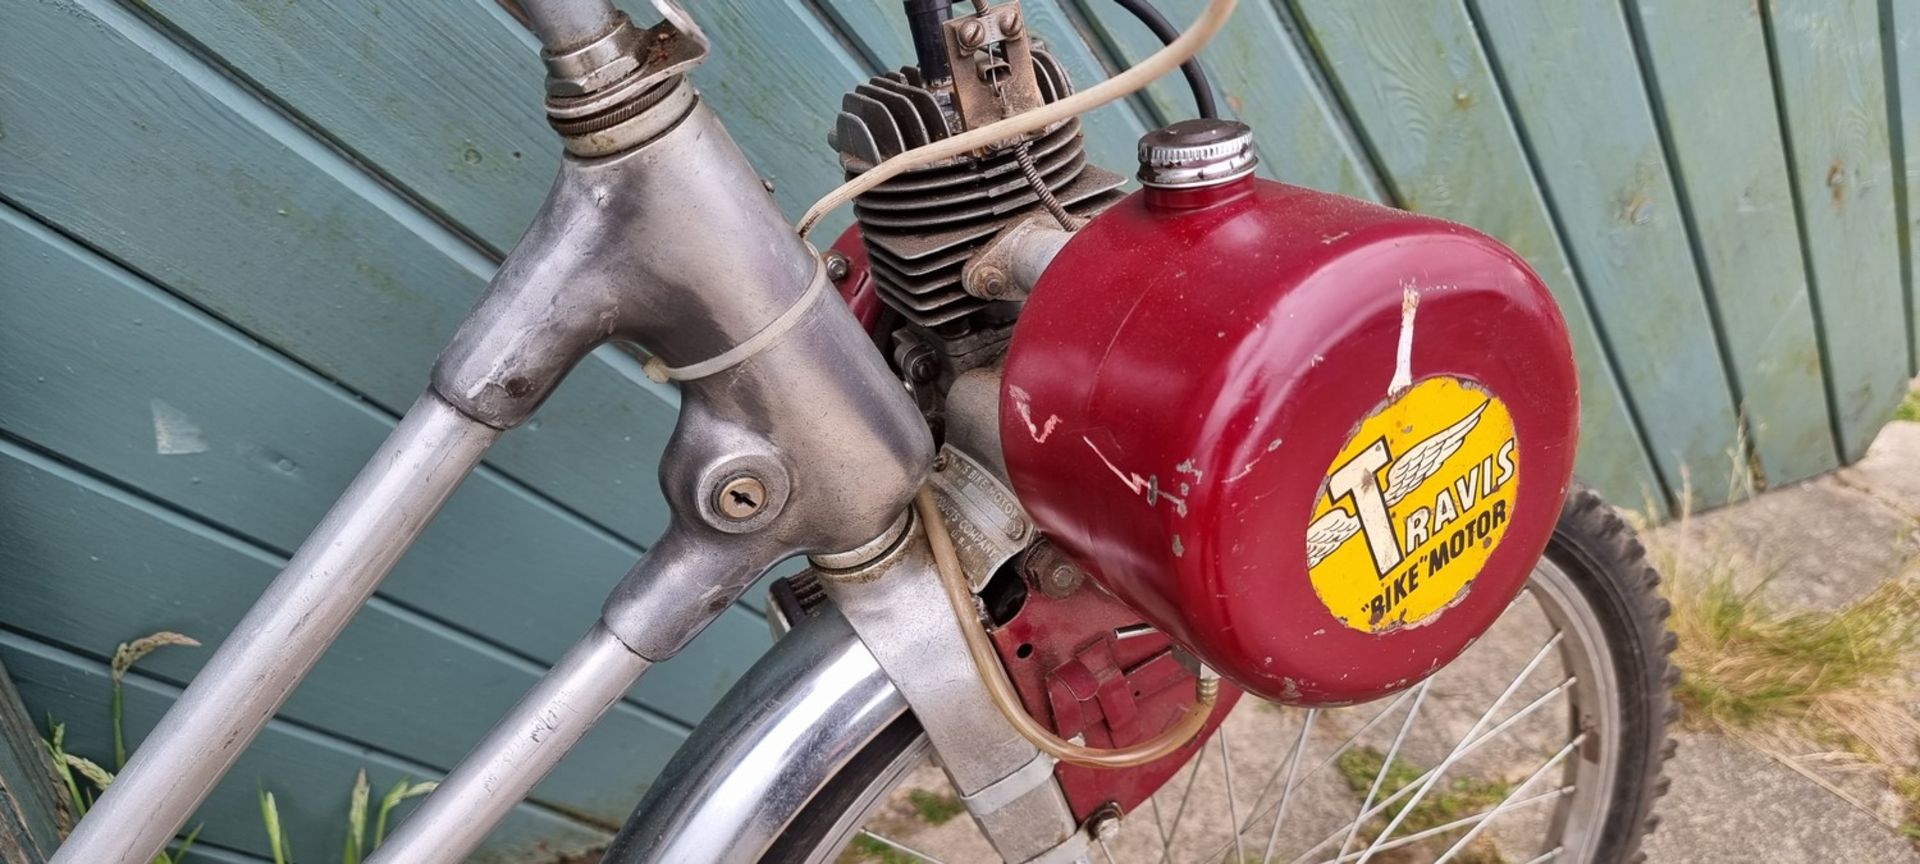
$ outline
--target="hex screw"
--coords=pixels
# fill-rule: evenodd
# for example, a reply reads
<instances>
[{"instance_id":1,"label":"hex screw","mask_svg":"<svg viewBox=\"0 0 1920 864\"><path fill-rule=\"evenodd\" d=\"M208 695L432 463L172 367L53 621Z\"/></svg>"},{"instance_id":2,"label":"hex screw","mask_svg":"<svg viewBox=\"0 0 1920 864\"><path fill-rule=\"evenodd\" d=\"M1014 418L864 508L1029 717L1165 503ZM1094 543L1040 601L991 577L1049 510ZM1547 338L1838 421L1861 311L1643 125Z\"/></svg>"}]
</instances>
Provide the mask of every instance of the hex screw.
<instances>
[{"instance_id":1,"label":"hex screw","mask_svg":"<svg viewBox=\"0 0 1920 864\"><path fill-rule=\"evenodd\" d=\"M717 493L715 509L726 518L738 521L749 519L759 512L766 504L768 496L765 486L758 478L751 476L740 476L727 481Z\"/></svg>"},{"instance_id":2,"label":"hex screw","mask_svg":"<svg viewBox=\"0 0 1920 864\"><path fill-rule=\"evenodd\" d=\"M837 251L829 251L824 257L824 262L827 274L832 282L839 282L847 278L850 272L850 261L845 255Z\"/></svg>"},{"instance_id":3,"label":"hex screw","mask_svg":"<svg viewBox=\"0 0 1920 864\"><path fill-rule=\"evenodd\" d=\"M985 26L977 19L970 19L961 25L958 31L961 47L971 50L978 49L983 44L985 37Z\"/></svg>"},{"instance_id":4,"label":"hex screw","mask_svg":"<svg viewBox=\"0 0 1920 864\"><path fill-rule=\"evenodd\" d=\"M1074 593L1084 581L1086 574L1050 544L1043 542L1029 551L1024 563L1024 568L1030 582L1045 596L1057 599L1064 598Z\"/></svg>"}]
</instances>

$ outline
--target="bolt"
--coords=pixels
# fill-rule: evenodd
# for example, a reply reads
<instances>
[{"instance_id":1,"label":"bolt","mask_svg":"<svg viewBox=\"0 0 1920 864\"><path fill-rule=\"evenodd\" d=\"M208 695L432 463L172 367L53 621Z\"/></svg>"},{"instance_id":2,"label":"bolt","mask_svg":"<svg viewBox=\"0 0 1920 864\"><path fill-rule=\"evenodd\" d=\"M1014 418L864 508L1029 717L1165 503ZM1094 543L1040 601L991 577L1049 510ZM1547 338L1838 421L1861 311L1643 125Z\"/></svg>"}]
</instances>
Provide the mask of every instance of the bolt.
<instances>
[{"instance_id":1,"label":"bolt","mask_svg":"<svg viewBox=\"0 0 1920 864\"><path fill-rule=\"evenodd\" d=\"M837 282L844 280L850 272L850 261L845 255L837 251L829 251L825 256L824 261L827 274L832 281Z\"/></svg>"},{"instance_id":2,"label":"bolt","mask_svg":"<svg viewBox=\"0 0 1920 864\"><path fill-rule=\"evenodd\" d=\"M1023 32L1024 23L1018 12L1010 9L1003 17L1001 21L1001 31L1005 37L1017 37Z\"/></svg>"},{"instance_id":3,"label":"bolt","mask_svg":"<svg viewBox=\"0 0 1920 864\"><path fill-rule=\"evenodd\" d=\"M764 484L757 478L750 476L740 476L726 482L716 496L716 508L721 515L731 520L745 520L754 516L765 506L768 496Z\"/></svg>"},{"instance_id":4,"label":"bolt","mask_svg":"<svg viewBox=\"0 0 1920 864\"><path fill-rule=\"evenodd\" d=\"M1030 582L1046 596L1057 599L1069 596L1077 590L1083 582L1086 574L1051 545L1043 542L1030 550L1025 560L1025 569Z\"/></svg>"},{"instance_id":5,"label":"bolt","mask_svg":"<svg viewBox=\"0 0 1920 864\"><path fill-rule=\"evenodd\" d=\"M974 286L985 299L1000 299L1007 296L1011 288L1007 275L1003 269L991 264L981 264L972 271Z\"/></svg>"},{"instance_id":6,"label":"bolt","mask_svg":"<svg viewBox=\"0 0 1920 864\"><path fill-rule=\"evenodd\" d=\"M969 50L978 49L984 42L986 33L984 25L977 19L969 19L960 26L958 32L961 46Z\"/></svg>"},{"instance_id":7,"label":"bolt","mask_svg":"<svg viewBox=\"0 0 1920 864\"><path fill-rule=\"evenodd\" d=\"M1095 838L1104 844L1116 838L1120 830L1120 818L1111 814L1104 814L1096 818L1092 827L1092 832Z\"/></svg>"}]
</instances>

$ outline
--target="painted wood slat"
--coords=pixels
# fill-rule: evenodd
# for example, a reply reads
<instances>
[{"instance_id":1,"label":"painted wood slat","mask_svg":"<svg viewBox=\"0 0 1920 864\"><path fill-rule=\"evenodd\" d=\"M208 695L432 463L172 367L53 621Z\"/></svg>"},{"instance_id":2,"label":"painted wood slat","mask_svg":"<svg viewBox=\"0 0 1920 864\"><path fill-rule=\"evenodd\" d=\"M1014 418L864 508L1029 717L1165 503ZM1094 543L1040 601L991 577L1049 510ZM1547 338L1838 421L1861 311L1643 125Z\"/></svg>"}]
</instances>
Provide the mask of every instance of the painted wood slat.
<instances>
[{"instance_id":1,"label":"painted wood slat","mask_svg":"<svg viewBox=\"0 0 1920 864\"><path fill-rule=\"evenodd\" d=\"M1759 465L1767 482L1776 485L1810 477L1838 465L1825 398L1821 357L1798 238L1791 188L1770 79L1763 20L1757 7L1734 4L1665 3L1635 0L1629 11L1637 14L1648 67L1671 147L1675 181L1683 187L1692 227L1721 329L1721 343L1728 356ZM1713 483L1723 478L1701 476L1696 480Z\"/></svg>"},{"instance_id":2,"label":"painted wood slat","mask_svg":"<svg viewBox=\"0 0 1920 864\"><path fill-rule=\"evenodd\" d=\"M559 163L560 149L541 112L543 70L531 38L487 0L398 5L370 0L323 0L317 3L248 5L236 10L205 3L157 0L147 7L280 102L499 252L512 246L543 199ZM797 0L723 0L698 4L697 18L715 42L714 57L695 74L696 83L723 118L752 117L731 129L790 215L796 215L832 186L837 172L824 140L839 92L861 77L853 60ZM622 4L643 27L659 19L651 4Z\"/></svg>"},{"instance_id":3,"label":"painted wood slat","mask_svg":"<svg viewBox=\"0 0 1920 864\"><path fill-rule=\"evenodd\" d=\"M1706 304L1637 65L1623 12L1618 5L1562 0L1468 0L1507 85L1507 96L1564 233L1563 237L1659 470L1673 493L1689 478L1697 501L1710 505L1726 500L1725 478L1739 442L1738 417Z\"/></svg>"},{"instance_id":4,"label":"painted wood slat","mask_svg":"<svg viewBox=\"0 0 1920 864\"><path fill-rule=\"evenodd\" d=\"M1379 161L1396 200L1406 208L1462 222L1494 236L1521 254L1552 288L1572 335L1582 392L1581 450L1575 471L1613 500L1632 507L1648 501L1658 508L1662 487L1641 445L1625 400L1610 369L1587 306L1527 165L1525 154L1499 100L1497 85L1458 2L1426 3L1417 9L1390 1L1301 0L1293 7Z\"/></svg>"},{"instance_id":5,"label":"painted wood slat","mask_svg":"<svg viewBox=\"0 0 1920 864\"><path fill-rule=\"evenodd\" d=\"M1201 52L1221 112L1252 125L1263 176L1379 202L1385 199L1362 155L1298 47L1278 6L1268 3L1244 3L1236 9L1233 21ZM1137 62L1163 46L1138 20L1109 0L1077 0L1108 48L1130 63ZM1159 114L1170 121L1195 116L1194 100L1184 78L1177 73L1162 77L1145 92ZM1165 0L1157 4L1168 19L1182 26L1198 17L1207 0Z\"/></svg>"},{"instance_id":6,"label":"painted wood slat","mask_svg":"<svg viewBox=\"0 0 1920 864\"><path fill-rule=\"evenodd\" d=\"M1888 77L1897 91L1898 99L1890 99L1890 110L1894 115L1893 130L1897 131L1902 146L1896 155L1903 163L1895 166L1895 181L1902 184L1904 211L1899 214L1898 239L1902 251L1903 283L1908 314L1909 374L1920 376L1920 289L1915 288L1920 279L1920 264L1915 261L1914 241L1920 237L1920 206L1915 203L1915 195L1920 192L1920 6L1896 0L1881 0L1884 39L1890 37L1890 43L1882 45L1883 54L1891 66Z\"/></svg>"},{"instance_id":7,"label":"painted wood slat","mask_svg":"<svg viewBox=\"0 0 1920 864\"><path fill-rule=\"evenodd\" d=\"M830 11L846 28L849 35L888 69L914 64L915 59L900 0L834 0ZM1110 76L1110 71L1057 0L1024 0L1022 5L1030 30L1065 68L1076 90L1087 88ZM1142 115L1131 100L1120 100L1081 116L1088 155L1093 163L1132 177L1137 141L1154 123Z\"/></svg>"},{"instance_id":8,"label":"painted wood slat","mask_svg":"<svg viewBox=\"0 0 1920 864\"><path fill-rule=\"evenodd\" d=\"M484 256L132 15L114 6L53 0L10 8L1 51L9 60L0 71L0 101L7 105L6 134L0 141L0 195L392 412L404 410L425 385L433 357L482 289L494 266ZM582 364L528 425L503 438L489 457L492 464L634 542L650 541L666 518L654 467L674 421L675 407L640 385L639 364L604 351Z\"/></svg>"},{"instance_id":9,"label":"painted wood slat","mask_svg":"<svg viewBox=\"0 0 1920 864\"><path fill-rule=\"evenodd\" d=\"M404 760L362 749L278 720L270 722L257 745L242 755L199 812L205 823L202 836L214 844L255 856L267 851L256 798L261 787L273 792L297 861L338 860L345 826L343 818L356 771L366 768L372 787L383 791L402 778L437 779L436 775ZM6 662L25 701L67 726L69 736L88 741L110 741L108 717L109 680L104 664L9 631L0 630L0 662ZM604 844L611 835L534 805L518 805L492 835L487 848L472 859L473 864L538 864ZM179 689L136 672L125 681L125 727L130 741L142 740L179 693ZM80 754L96 758L112 754L96 750Z\"/></svg>"},{"instance_id":10,"label":"painted wood slat","mask_svg":"<svg viewBox=\"0 0 1920 864\"><path fill-rule=\"evenodd\" d=\"M1901 293L1887 110L1877 5L1871 0L1767 0L1766 7L1804 234L1822 326L1830 399L1843 461L1858 459L1907 391L1906 309Z\"/></svg>"},{"instance_id":11,"label":"painted wood slat","mask_svg":"<svg viewBox=\"0 0 1920 864\"><path fill-rule=\"evenodd\" d=\"M47 749L37 725L30 721L4 665L0 663L0 862L7 864L42 864L59 844L62 830L70 824L70 816L63 797L59 794Z\"/></svg>"},{"instance_id":12,"label":"painted wood slat","mask_svg":"<svg viewBox=\"0 0 1920 864\"><path fill-rule=\"evenodd\" d=\"M0 429L284 555L297 546L393 426L392 420L163 293L5 208L0 208L0 259L10 263L0 283L0 390ZM604 593L638 557L638 550L582 523L484 468L462 487L382 587L382 595L538 662L551 663L596 619ZM634 690L636 700L688 725L697 721L767 643L764 622L736 607L677 658L656 668ZM89 643L109 646L138 633L106 630ZM251 602L256 590L231 601Z\"/></svg>"},{"instance_id":13,"label":"painted wood slat","mask_svg":"<svg viewBox=\"0 0 1920 864\"><path fill-rule=\"evenodd\" d=\"M285 560L93 481L6 442L0 442L0 597L0 626L79 652L107 657L116 643L161 630L186 633L212 646L223 640ZM360 613L278 713L284 719L444 771L454 765L544 673L544 667L508 656L378 597ZM620 703L533 794L534 799L605 824L621 822L685 735L627 703ZM172 685L185 686L213 653L210 648L157 651L142 667ZM100 746L107 742L76 739L75 746Z\"/></svg>"},{"instance_id":14,"label":"painted wood slat","mask_svg":"<svg viewBox=\"0 0 1920 864\"><path fill-rule=\"evenodd\" d=\"M372 0L322 0L318 2L218 4L183 0L147 0L143 8L254 83L312 127L322 131L488 245L496 256L510 247L531 220L559 166L560 150L543 117L542 66L529 43L502 26L490 0L397 4Z\"/></svg>"}]
</instances>

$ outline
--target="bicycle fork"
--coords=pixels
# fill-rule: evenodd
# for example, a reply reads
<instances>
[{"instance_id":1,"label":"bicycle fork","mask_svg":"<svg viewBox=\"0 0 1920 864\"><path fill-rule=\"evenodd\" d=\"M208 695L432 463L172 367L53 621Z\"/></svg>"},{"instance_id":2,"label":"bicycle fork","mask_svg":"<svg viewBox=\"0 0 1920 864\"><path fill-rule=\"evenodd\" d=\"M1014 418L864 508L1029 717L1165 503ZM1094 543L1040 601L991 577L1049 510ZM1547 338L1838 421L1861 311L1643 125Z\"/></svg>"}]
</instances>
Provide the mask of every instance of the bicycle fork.
<instances>
[{"instance_id":1,"label":"bicycle fork","mask_svg":"<svg viewBox=\"0 0 1920 864\"><path fill-rule=\"evenodd\" d=\"M429 387L55 855L55 864L144 864L169 842L500 434L526 421L583 355L607 341L632 341L650 350L654 372L681 382L682 412L661 464L661 481L672 515L664 533L612 592L594 626L480 743L374 857L378 862L460 862L647 668L674 655L775 563L796 554L844 553L888 532L928 473L933 444L922 419L848 310L833 297L818 255L795 235L746 160L683 75L706 55L705 39L671 0L657 2L668 21L643 32L603 0L521 0L546 50L549 118L569 152L547 202L436 363Z\"/></svg>"}]
</instances>

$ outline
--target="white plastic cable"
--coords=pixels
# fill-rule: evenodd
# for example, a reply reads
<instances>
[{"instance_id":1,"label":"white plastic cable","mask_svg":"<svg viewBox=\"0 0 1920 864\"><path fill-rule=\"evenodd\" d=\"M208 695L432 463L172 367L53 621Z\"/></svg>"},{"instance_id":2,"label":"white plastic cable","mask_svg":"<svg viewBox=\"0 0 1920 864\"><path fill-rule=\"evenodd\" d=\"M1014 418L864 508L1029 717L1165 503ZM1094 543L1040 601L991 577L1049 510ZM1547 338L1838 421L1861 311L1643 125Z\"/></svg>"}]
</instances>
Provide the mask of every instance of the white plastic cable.
<instances>
[{"instance_id":1,"label":"white plastic cable","mask_svg":"<svg viewBox=\"0 0 1920 864\"><path fill-rule=\"evenodd\" d=\"M670 367L658 356L650 357L643 365L643 372L656 383L692 380L707 377L742 363L769 347L801 321L819 298L827 293L826 286L829 282L823 258L816 252L816 273L808 288L787 310L761 330L732 348L712 358L680 367Z\"/></svg>"},{"instance_id":2,"label":"white plastic cable","mask_svg":"<svg viewBox=\"0 0 1920 864\"><path fill-rule=\"evenodd\" d=\"M823 216L900 173L1016 137L1132 94L1191 58L1219 31L1236 6L1238 0L1212 0L1192 25L1176 40L1129 69L1094 86L1042 107L897 154L842 184L810 207L796 226L799 234L805 238Z\"/></svg>"}]
</instances>

